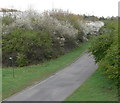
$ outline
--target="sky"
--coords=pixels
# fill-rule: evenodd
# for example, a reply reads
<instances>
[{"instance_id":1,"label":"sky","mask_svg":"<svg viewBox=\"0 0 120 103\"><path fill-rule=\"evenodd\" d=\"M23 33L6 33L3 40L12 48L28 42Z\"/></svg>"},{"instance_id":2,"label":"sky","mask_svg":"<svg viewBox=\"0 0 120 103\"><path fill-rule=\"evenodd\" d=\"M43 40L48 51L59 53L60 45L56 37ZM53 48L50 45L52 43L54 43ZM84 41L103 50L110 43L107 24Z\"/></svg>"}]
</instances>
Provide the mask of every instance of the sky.
<instances>
[{"instance_id":1,"label":"sky","mask_svg":"<svg viewBox=\"0 0 120 103\"><path fill-rule=\"evenodd\" d=\"M31 8L38 11L43 12L45 10L52 10L53 8L56 9L68 10L73 13L78 14L94 15L99 17L104 16L104 17L113 16L117 16L118 14L118 4L119 0L1 0L0 3L0 8L9 8L18 9L24 11L30 8Z\"/></svg>"}]
</instances>

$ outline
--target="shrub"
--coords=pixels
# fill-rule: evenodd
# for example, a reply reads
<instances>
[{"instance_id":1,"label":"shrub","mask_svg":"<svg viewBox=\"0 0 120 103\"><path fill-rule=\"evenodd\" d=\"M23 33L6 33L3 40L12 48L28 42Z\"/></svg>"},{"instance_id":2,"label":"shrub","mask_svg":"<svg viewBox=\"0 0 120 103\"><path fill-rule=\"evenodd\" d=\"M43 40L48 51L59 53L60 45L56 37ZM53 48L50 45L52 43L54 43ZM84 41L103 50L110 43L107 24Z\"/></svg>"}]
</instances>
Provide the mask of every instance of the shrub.
<instances>
[{"instance_id":1,"label":"shrub","mask_svg":"<svg viewBox=\"0 0 120 103\"><path fill-rule=\"evenodd\" d=\"M3 40L2 45L3 55L2 53L3 59L3 65L6 64L4 65L10 66L9 58L10 56L14 58L14 65L23 66L29 64L34 64L38 63L43 62L50 59L56 58L59 56L64 54L79 45L79 43L83 42L83 35L84 35L81 27L80 26L80 21L82 20L82 16L73 14L67 12L61 11L56 11L51 13L50 11L46 13L40 14L34 11L30 10L31 11L26 11L21 13L14 16L15 18L14 20L9 18L10 22L4 26L3 31ZM7 22L8 18L9 17L5 17L3 23ZM23 59L23 63L22 61Z\"/></svg>"},{"instance_id":2,"label":"shrub","mask_svg":"<svg viewBox=\"0 0 120 103\"><path fill-rule=\"evenodd\" d=\"M9 15L11 14L7 15L2 18L2 23L4 27L4 25L7 26L14 22L15 18L15 17L12 16L14 15Z\"/></svg>"},{"instance_id":3,"label":"shrub","mask_svg":"<svg viewBox=\"0 0 120 103\"><path fill-rule=\"evenodd\" d=\"M108 48L109 48L113 41L112 40L111 36L109 35L101 35L97 37L93 40L92 45L90 49L90 50L95 57L96 62L98 62L102 59L104 58L107 53Z\"/></svg>"},{"instance_id":4,"label":"shrub","mask_svg":"<svg viewBox=\"0 0 120 103\"><path fill-rule=\"evenodd\" d=\"M3 63L7 62L8 59L6 59L10 57L8 56L11 56L15 58L17 58L18 54L19 53L23 53L28 60L30 60L29 62L31 63L33 61L40 61L38 60L42 61L46 58L47 59L49 59L51 55L52 46L52 42L51 38L47 32L43 31L35 31L27 30L23 30L19 28L15 28L12 32L8 34L4 34L3 37L3 43L2 48L3 52L2 56L3 54ZM10 65L9 63L8 65Z\"/></svg>"},{"instance_id":5,"label":"shrub","mask_svg":"<svg viewBox=\"0 0 120 103\"><path fill-rule=\"evenodd\" d=\"M104 27L102 28L100 32L101 32L101 35L95 38L95 39L92 44L92 48L91 46L90 50L95 57L97 63L98 62L99 62L99 66L103 69L103 74L104 72L107 76L109 78L117 82L118 82L119 78L119 69L118 71L119 61L120 57L118 47L118 25L117 21L113 20L114 21L110 20L112 21L107 20L109 21L105 21L106 23Z\"/></svg>"},{"instance_id":6,"label":"shrub","mask_svg":"<svg viewBox=\"0 0 120 103\"><path fill-rule=\"evenodd\" d=\"M104 68L105 73L108 75L108 78L115 80L119 79L118 78L118 64L119 64L118 60L120 57L118 54L118 43L116 42L117 43L113 43L107 51L107 53L104 58L100 63L100 65L103 69Z\"/></svg>"},{"instance_id":7,"label":"shrub","mask_svg":"<svg viewBox=\"0 0 120 103\"><path fill-rule=\"evenodd\" d=\"M18 53L17 56L16 62L17 66L22 67L22 66L26 66L28 63L28 61L25 55L21 53L22 54Z\"/></svg>"},{"instance_id":8,"label":"shrub","mask_svg":"<svg viewBox=\"0 0 120 103\"><path fill-rule=\"evenodd\" d=\"M68 11L67 12L62 10L57 9L50 11L48 13L48 11L44 13L46 14L53 18L54 18L62 22L67 22L68 24L68 22L78 31L77 36L77 40L80 42L84 41L83 40L83 36L82 38L83 34L81 31L82 31L80 25L80 21L84 19L83 18L81 15L77 15L73 14Z\"/></svg>"}]
</instances>

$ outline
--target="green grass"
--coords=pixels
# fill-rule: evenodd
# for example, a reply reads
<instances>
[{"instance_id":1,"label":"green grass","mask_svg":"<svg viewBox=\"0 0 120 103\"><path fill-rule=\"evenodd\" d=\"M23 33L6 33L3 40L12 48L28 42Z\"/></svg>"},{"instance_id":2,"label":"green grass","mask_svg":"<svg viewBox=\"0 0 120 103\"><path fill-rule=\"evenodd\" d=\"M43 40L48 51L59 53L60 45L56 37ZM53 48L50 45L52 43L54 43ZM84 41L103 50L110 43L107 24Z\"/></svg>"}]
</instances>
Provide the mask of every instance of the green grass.
<instances>
[{"instance_id":1,"label":"green grass","mask_svg":"<svg viewBox=\"0 0 120 103\"><path fill-rule=\"evenodd\" d=\"M19 68L15 68L15 78L13 78L12 73L12 69L14 68L4 68L2 72L3 76L2 74L3 79L2 86L3 86L2 91L3 92L2 97L4 99L21 90L28 86L29 86L37 82L38 81L42 80L48 77L59 70L64 68L65 67L70 64L83 53L84 53L85 50L88 49L91 43L92 42L85 42L87 43L83 43L79 48L76 48L70 52L54 60L48 61L42 64L41 64L30 66Z\"/></svg>"},{"instance_id":2,"label":"green grass","mask_svg":"<svg viewBox=\"0 0 120 103\"><path fill-rule=\"evenodd\" d=\"M118 93L117 88L113 83L113 82L106 78L102 72L100 68L93 74L93 75L78 88L72 95L68 97L65 101L118 101L117 94Z\"/></svg>"}]
</instances>

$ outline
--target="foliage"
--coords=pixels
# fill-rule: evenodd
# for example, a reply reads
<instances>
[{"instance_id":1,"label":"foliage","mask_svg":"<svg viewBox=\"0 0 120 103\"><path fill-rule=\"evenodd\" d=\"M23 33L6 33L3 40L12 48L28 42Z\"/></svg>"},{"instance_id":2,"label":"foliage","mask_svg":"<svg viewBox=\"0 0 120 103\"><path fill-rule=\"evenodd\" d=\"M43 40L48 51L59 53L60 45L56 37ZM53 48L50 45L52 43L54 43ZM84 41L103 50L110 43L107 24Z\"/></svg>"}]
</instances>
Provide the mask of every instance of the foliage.
<instances>
[{"instance_id":1,"label":"foliage","mask_svg":"<svg viewBox=\"0 0 120 103\"><path fill-rule=\"evenodd\" d=\"M78 30L73 27L69 22L65 21L59 21L58 19L51 17L48 15L41 15L38 13L34 11L28 11L21 14L12 22L8 25L4 27L3 32L3 42L2 46L3 52L3 65L10 66L10 62L8 58L10 57L10 56L14 58L14 60L13 62L14 66L23 66L28 64L35 64L40 62L44 62L46 60L52 59L64 54L74 48L78 45L76 42L76 37L78 33ZM21 59L25 59L26 61L24 64ZM21 54L19 59L17 58L18 54ZM2 22L5 23L5 20ZM25 58L23 57L24 55L25 57Z\"/></svg>"},{"instance_id":2,"label":"foliage","mask_svg":"<svg viewBox=\"0 0 120 103\"><path fill-rule=\"evenodd\" d=\"M90 48L90 50L95 57L96 62L99 62L103 57L104 59L104 57L107 53L107 49L108 49L112 42L112 40L110 39L112 39L110 35L101 35L97 37L93 40L92 44L94 45Z\"/></svg>"},{"instance_id":3,"label":"foliage","mask_svg":"<svg viewBox=\"0 0 120 103\"><path fill-rule=\"evenodd\" d=\"M50 57L50 53L52 48L51 49L52 45L52 42L50 37L47 32L39 31L24 30L17 28L16 29L11 32L11 33L3 35L3 43L2 47L3 53L3 63L6 63L7 59L8 61L9 56L12 56L14 59L14 65L16 65L16 62L15 61L17 58L18 53L21 53L26 56L27 60L30 60L25 62L30 62L30 63L34 60L43 61L43 60L48 58ZM9 61L8 64L5 65L9 65Z\"/></svg>"},{"instance_id":4,"label":"foliage","mask_svg":"<svg viewBox=\"0 0 120 103\"><path fill-rule=\"evenodd\" d=\"M26 63L23 65L35 64L43 62L47 60L53 59L58 57L68 52L79 45L80 43L84 42L84 36L83 29L85 29L86 28L81 28L80 23L83 19L82 15L78 15L67 12L60 10L54 10L42 13L41 14L37 12L32 10L28 10L28 11L16 13L13 15L4 15L3 19L3 23L4 25L2 30L3 32L3 40L2 45L3 55L2 53L3 59L3 66L10 66L10 62L8 58L10 57L10 56L14 58L13 64L16 66L18 65L16 61L17 59L17 55L20 54L24 55L26 59ZM22 62L18 62L22 64L23 66Z\"/></svg>"},{"instance_id":5,"label":"foliage","mask_svg":"<svg viewBox=\"0 0 120 103\"><path fill-rule=\"evenodd\" d=\"M108 77L112 79L116 79L117 81L118 77L118 62L119 64L118 60L120 57L118 54L118 43L113 43L107 51L107 53L104 58L101 62L100 64L102 68L103 67L105 72L108 76Z\"/></svg>"},{"instance_id":6,"label":"foliage","mask_svg":"<svg viewBox=\"0 0 120 103\"><path fill-rule=\"evenodd\" d=\"M106 22L105 20L105 25L100 31L100 33L101 35L97 37L96 38L92 44L92 48L91 46L90 50L95 57L97 63L98 61L101 68L102 68L104 73L107 74L108 78L109 78L117 82L118 82L118 78L119 80L118 75L119 75L118 71L118 67L119 63L118 61L120 57L119 55L118 44L118 25L117 20L107 20Z\"/></svg>"},{"instance_id":7,"label":"foliage","mask_svg":"<svg viewBox=\"0 0 120 103\"><path fill-rule=\"evenodd\" d=\"M22 66L26 66L28 63L24 54L22 54L18 53L16 62L17 66L22 67Z\"/></svg>"},{"instance_id":8,"label":"foliage","mask_svg":"<svg viewBox=\"0 0 120 103\"><path fill-rule=\"evenodd\" d=\"M80 24L81 31L83 34L84 40L89 40L91 37L99 35L100 28L105 25L104 24L104 23L100 21L93 21L95 22L91 21L81 21Z\"/></svg>"},{"instance_id":9,"label":"foliage","mask_svg":"<svg viewBox=\"0 0 120 103\"><path fill-rule=\"evenodd\" d=\"M83 40L83 36L82 38L83 34L81 31L80 22L81 20L82 22L83 18L81 15L77 15L73 14L68 11L65 11L57 9L53 9L52 11L48 11L44 12L46 15L50 15L50 17L52 17L60 21L62 21L69 22L74 28L78 30L77 40L80 42L84 41Z\"/></svg>"},{"instance_id":10,"label":"foliage","mask_svg":"<svg viewBox=\"0 0 120 103\"><path fill-rule=\"evenodd\" d=\"M2 18L2 21L3 25L7 25L7 26L13 22L14 22L15 18L16 17L14 17L10 14L5 16Z\"/></svg>"}]
</instances>

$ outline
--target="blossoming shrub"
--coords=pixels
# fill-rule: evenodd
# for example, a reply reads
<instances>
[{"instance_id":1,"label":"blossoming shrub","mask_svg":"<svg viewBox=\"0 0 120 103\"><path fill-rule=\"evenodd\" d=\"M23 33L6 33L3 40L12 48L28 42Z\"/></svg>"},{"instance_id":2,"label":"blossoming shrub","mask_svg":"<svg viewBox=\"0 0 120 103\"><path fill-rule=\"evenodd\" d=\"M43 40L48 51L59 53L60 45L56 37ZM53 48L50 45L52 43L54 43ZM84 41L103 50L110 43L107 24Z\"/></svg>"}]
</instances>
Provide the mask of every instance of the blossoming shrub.
<instances>
[{"instance_id":1,"label":"blossoming shrub","mask_svg":"<svg viewBox=\"0 0 120 103\"><path fill-rule=\"evenodd\" d=\"M44 15L37 13L33 11L26 11L28 12L24 12L14 19L14 22L9 23L9 25L3 27L3 42L2 46L3 54L2 53L3 59L3 66L10 66L11 64L11 60L10 62L9 57L13 57L13 65L16 66L23 66L31 64L35 64L41 62L43 62L50 59L56 58L59 56L64 54L74 48L78 45L76 39L78 32L78 30L69 22L65 21L61 21L48 15ZM4 25L4 20L3 23Z\"/></svg>"},{"instance_id":2,"label":"blossoming shrub","mask_svg":"<svg viewBox=\"0 0 120 103\"><path fill-rule=\"evenodd\" d=\"M74 28L78 30L77 38L78 42L83 42L83 35L80 25L80 21L84 20L83 19L83 16L79 15L77 15L73 14L68 11L58 10L60 9L56 9L54 10L45 12L46 15L51 15L49 16L58 19L56 20L62 21L69 22Z\"/></svg>"}]
</instances>

